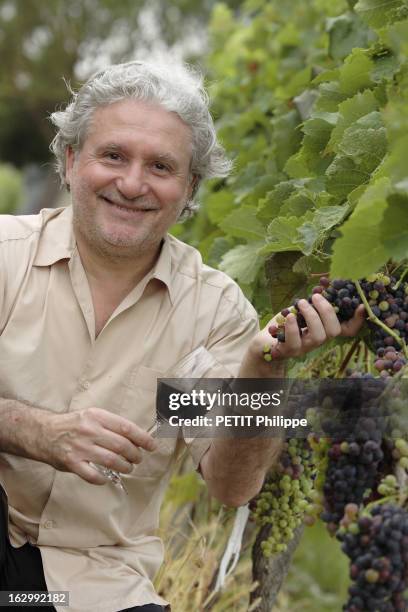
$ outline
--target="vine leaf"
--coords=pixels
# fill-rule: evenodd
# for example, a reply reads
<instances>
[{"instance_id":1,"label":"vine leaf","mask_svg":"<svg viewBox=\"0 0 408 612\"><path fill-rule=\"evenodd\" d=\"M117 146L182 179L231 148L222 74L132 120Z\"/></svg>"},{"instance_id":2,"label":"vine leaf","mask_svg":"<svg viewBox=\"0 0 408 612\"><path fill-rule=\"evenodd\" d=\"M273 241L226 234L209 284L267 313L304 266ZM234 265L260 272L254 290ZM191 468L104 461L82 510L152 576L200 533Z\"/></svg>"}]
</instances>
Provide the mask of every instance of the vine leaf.
<instances>
[{"instance_id":1,"label":"vine leaf","mask_svg":"<svg viewBox=\"0 0 408 612\"><path fill-rule=\"evenodd\" d=\"M269 221L277 216L284 202L295 190L295 184L291 181L282 181L266 194L265 198L259 200L257 218L263 221L269 222Z\"/></svg>"},{"instance_id":2,"label":"vine leaf","mask_svg":"<svg viewBox=\"0 0 408 612\"><path fill-rule=\"evenodd\" d=\"M338 117L337 113L321 113L312 117L305 122L302 129L305 135L300 150L287 161L284 169L288 174L294 178L300 178L312 172L320 173L318 172L323 165L323 172L327 163L324 159L324 151L330 137L333 128L336 123Z\"/></svg>"},{"instance_id":3,"label":"vine leaf","mask_svg":"<svg viewBox=\"0 0 408 612\"><path fill-rule=\"evenodd\" d=\"M344 155L337 155L326 171L327 179L327 190L334 195L344 198L348 195L349 192L355 189L369 179L369 175L366 171L361 170L352 158Z\"/></svg>"},{"instance_id":4,"label":"vine leaf","mask_svg":"<svg viewBox=\"0 0 408 612\"><path fill-rule=\"evenodd\" d=\"M317 227L311 221L307 221L302 225L298 229L298 233L301 237L302 241L302 252L306 255L312 254L314 246L319 238L319 231Z\"/></svg>"},{"instance_id":5,"label":"vine leaf","mask_svg":"<svg viewBox=\"0 0 408 612\"><path fill-rule=\"evenodd\" d=\"M374 67L374 63L367 55L366 51L361 49L354 49L352 53L346 58L343 65L340 70L340 91L351 96L364 89L373 85L371 77L371 73Z\"/></svg>"},{"instance_id":6,"label":"vine leaf","mask_svg":"<svg viewBox=\"0 0 408 612\"><path fill-rule=\"evenodd\" d=\"M359 0L353 9L372 27L377 28L382 28L386 25L404 18L408 16L408 12L406 4L403 0Z\"/></svg>"},{"instance_id":7,"label":"vine leaf","mask_svg":"<svg viewBox=\"0 0 408 612\"><path fill-rule=\"evenodd\" d=\"M268 231L267 244L260 250L260 254L265 255L272 252L277 252L299 250L306 255L310 255L313 251L317 244L323 240L328 230L339 223L348 212L348 205L334 206L322 207L314 211L310 210L301 217L290 216L284 217L279 217L273 220L268 227Z\"/></svg>"},{"instance_id":8,"label":"vine leaf","mask_svg":"<svg viewBox=\"0 0 408 612\"><path fill-rule=\"evenodd\" d=\"M207 261L208 265L217 268L222 258L233 246L234 242L234 238L227 238L223 236L219 236L214 238L210 247L208 251Z\"/></svg>"},{"instance_id":9,"label":"vine leaf","mask_svg":"<svg viewBox=\"0 0 408 612\"><path fill-rule=\"evenodd\" d=\"M239 209L235 210L219 223L219 227L227 234L236 237L251 240L262 240L265 235L265 229L256 217L257 209L250 206L241 206Z\"/></svg>"},{"instance_id":10,"label":"vine leaf","mask_svg":"<svg viewBox=\"0 0 408 612\"><path fill-rule=\"evenodd\" d=\"M347 99L347 95L341 92L340 91L338 82L334 81L335 82L325 82L321 83L319 90L319 94L315 104L315 110L320 111L332 113L338 111L339 104L343 102Z\"/></svg>"},{"instance_id":11,"label":"vine leaf","mask_svg":"<svg viewBox=\"0 0 408 612\"><path fill-rule=\"evenodd\" d=\"M397 261L404 259L408 256L408 190L404 193L400 192L391 194L387 199L388 206L385 211L382 224L380 229L381 237L385 246L394 259ZM401 183L395 186L397 189Z\"/></svg>"},{"instance_id":12,"label":"vine leaf","mask_svg":"<svg viewBox=\"0 0 408 612\"><path fill-rule=\"evenodd\" d=\"M223 271L236 280L244 285L253 283L258 273L264 262L263 258L259 257L259 251L263 244L255 242L247 245L238 245L224 254L218 268Z\"/></svg>"},{"instance_id":13,"label":"vine leaf","mask_svg":"<svg viewBox=\"0 0 408 612\"><path fill-rule=\"evenodd\" d=\"M382 160L386 152L387 147L386 132L385 128L373 129L362 129L357 126L358 122L346 130L339 146L340 151L345 155L352 158L355 163L358 164L359 169L370 174L375 169Z\"/></svg>"},{"instance_id":14,"label":"vine leaf","mask_svg":"<svg viewBox=\"0 0 408 612\"><path fill-rule=\"evenodd\" d=\"M339 223L344 217L348 211L348 205L343 205L341 206L337 206L321 207L314 213L313 222L321 231L326 231Z\"/></svg>"},{"instance_id":15,"label":"vine leaf","mask_svg":"<svg viewBox=\"0 0 408 612\"><path fill-rule=\"evenodd\" d=\"M270 256L266 262L265 269L267 280L270 286L270 295L272 310L275 313L291 304L297 295L301 295L305 292L307 285L307 276L300 272L294 272L293 267L301 256L299 252L286 252L284 253L277 253Z\"/></svg>"},{"instance_id":16,"label":"vine leaf","mask_svg":"<svg viewBox=\"0 0 408 612\"><path fill-rule=\"evenodd\" d=\"M298 232L303 241L303 248L302 250L305 255L311 255L318 242L322 240L326 232L341 221L348 212L348 206L346 205L340 206L322 207L315 212L311 221L306 221L302 226L298 228Z\"/></svg>"},{"instance_id":17,"label":"vine leaf","mask_svg":"<svg viewBox=\"0 0 408 612\"><path fill-rule=\"evenodd\" d=\"M294 216L298 217L302 216L315 205L310 193L306 190L300 189L288 198L282 205L280 210L280 214L286 216Z\"/></svg>"},{"instance_id":18,"label":"vine leaf","mask_svg":"<svg viewBox=\"0 0 408 612\"><path fill-rule=\"evenodd\" d=\"M223 220L233 210L234 204L234 194L226 190L222 190L208 194L206 201L206 208L209 218L212 223L217 224Z\"/></svg>"},{"instance_id":19,"label":"vine leaf","mask_svg":"<svg viewBox=\"0 0 408 612\"><path fill-rule=\"evenodd\" d=\"M390 187L390 181L385 177L378 180L373 184L369 186L360 199L349 219L345 222L340 231L342 235L334 244L331 271L332 277L350 278L356 280L370 274L384 264L388 258L388 253L381 240L380 229L384 213L387 207L387 197ZM349 262L353 262L352 267Z\"/></svg>"},{"instance_id":20,"label":"vine leaf","mask_svg":"<svg viewBox=\"0 0 408 612\"><path fill-rule=\"evenodd\" d=\"M327 146L327 149L337 152L337 148L343 137L345 130L362 117L378 110L380 104L371 90L367 90L362 93L358 93L354 96L340 103L338 108L339 116L337 124L332 131L330 140Z\"/></svg>"},{"instance_id":21,"label":"vine leaf","mask_svg":"<svg viewBox=\"0 0 408 612\"><path fill-rule=\"evenodd\" d=\"M277 252L298 250L302 250L303 243L302 236L298 233L298 229L308 218L310 219L312 215L308 213L300 218L293 216L283 217L279 217L273 220L268 227L268 244L261 250L261 254L267 254L271 252Z\"/></svg>"},{"instance_id":22,"label":"vine leaf","mask_svg":"<svg viewBox=\"0 0 408 612\"><path fill-rule=\"evenodd\" d=\"M327 28L329 35L329 55L334 59L342 60L355 48L359 48L366 47L374 38L373 34L358 14L350 12L328 20Z\"/></svg>"}]
</instances>

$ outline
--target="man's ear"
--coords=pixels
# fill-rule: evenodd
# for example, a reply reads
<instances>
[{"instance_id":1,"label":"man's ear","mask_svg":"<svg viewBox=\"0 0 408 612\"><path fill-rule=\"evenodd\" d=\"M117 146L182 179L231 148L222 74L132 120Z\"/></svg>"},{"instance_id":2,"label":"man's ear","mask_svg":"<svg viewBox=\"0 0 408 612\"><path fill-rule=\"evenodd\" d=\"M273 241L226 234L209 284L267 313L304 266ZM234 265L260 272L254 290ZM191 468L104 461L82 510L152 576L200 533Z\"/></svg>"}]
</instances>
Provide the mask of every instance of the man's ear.
<instances>
[{"instance_id":1,"label":"man's ear","mask_svg":"<svg viewBox=\"0 0 408 612\"><path fill-rule=\"evenodd\" d=\"M69 189L71 181L73 165L74 165L75 153L73 149L69 144L66 148L65 153L65 180L67 188Z\"/></svg>"}]
</instances>

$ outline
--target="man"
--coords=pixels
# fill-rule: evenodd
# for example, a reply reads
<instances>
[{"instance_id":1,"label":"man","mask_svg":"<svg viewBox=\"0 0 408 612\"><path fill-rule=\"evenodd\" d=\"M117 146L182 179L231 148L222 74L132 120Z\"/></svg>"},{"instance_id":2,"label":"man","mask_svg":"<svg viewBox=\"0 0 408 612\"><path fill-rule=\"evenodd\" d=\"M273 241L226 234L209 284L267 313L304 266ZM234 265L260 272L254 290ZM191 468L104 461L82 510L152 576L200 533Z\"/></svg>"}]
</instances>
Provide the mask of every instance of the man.
<instances>
[{"instance_id":1,"label":"man","mask_svg":"<svg viewBox=\"0 0 408 612\"><path fill-rule=\"evenodd\" d=\"M9 512L8 531L0 556L2 589L44 589L70 592L69 608L53 603L56 610L114 612L127 609L158 610L167 604L154 590L151 581L162 560L162 543L155 534L160 506L171 466L181 449L176 441L152 439L155 415L154 401L157 378L173 371L178 361L203 346L225 375L247 377L281 377L285 358L305 353L340 333L354 334L362 322L361 312L342 330L331 306L320 294L313 297L315 309L303 299L299 305L309 330L300 337L294 315L287 317L286 343L276 347L280 358L268 365L262 358L262 346L273 342L266 330L259 333L256 312L228 276L204 266L197 251L166 234L169 226L190 209L200 181L211 176L225 176L230 165L217 141L200 80L186 69L133 62L108 68L91 78L74 97L68 108L51 116L59 131L52 145L61 177L72 195L72 207L43 211L36 217L2 217L0 224L0 481L9 499L3 499L3 513ZM279 449L274 440L188 440L183 441L213 495L230 506L243 505L259 491L266 473ZM127 496L97 469L98 464L122 474Z\"/></svg>"}]
</instances>

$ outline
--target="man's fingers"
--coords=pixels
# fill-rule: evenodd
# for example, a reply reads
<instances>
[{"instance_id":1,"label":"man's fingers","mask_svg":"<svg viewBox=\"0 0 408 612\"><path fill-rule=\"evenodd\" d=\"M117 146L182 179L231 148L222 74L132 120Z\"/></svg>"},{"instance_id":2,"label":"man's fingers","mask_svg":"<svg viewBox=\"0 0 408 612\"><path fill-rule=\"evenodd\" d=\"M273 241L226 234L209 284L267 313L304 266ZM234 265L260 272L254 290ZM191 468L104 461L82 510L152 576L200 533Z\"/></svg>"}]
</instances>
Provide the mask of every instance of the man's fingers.
<instances>
[{"instance_id":1,"label":"man's fingers","mask_svg":"<svg viewBox=\"0 0 408 612\"><path fill-rule=\"evenodd\" d=\"M130 474L134 468L133 464L128 461L121 456L102 447L96 446L90 449L89 456L89 461L100 465L106 468L116 471L120 473Z\"/></svg>"},{"instance_id":2,"label":"man's fingers","mask_svg":"<svg viewBox=\"0 0 408 612\"><path fill-rule=\"evenodd\" d=\"M142 459L142 454L138 447L137 447L127 438L114 432L105 430L101 435L94 439L95 445L105 448L122 457L131 463L140 463Z\"/></svg>"},{"instance_id":3,"label":"man's fingers","mask_svg":"<svg viewBox=\"0 0 408 612\"><path fill-rule=\"evenodd\" d=\"M333 338L337 336L341 333L341 326L336 314L331 303L328 302L324 297L319 294L314 294L312 297L313 306L315 307L318 312L321 321L327 338Z\"/></svg>"},{"instance_id":4,"label":"man's fingers","mask_svg":"<svg viewBox=\"0 0 408 612\"><path fill-rule=\"evenodd\" d=\"M151 435L141 429L129 420L118 415L113 414L106 410L96 408L87 410L89 411L93 411L99 422L107 429L128 439L131 443L148 451L154 451L157 445L156 442Z\"/></svg>"},{"instance_id":5,"label":"man's fingers","mask_svg":"<svg viewBox=\"0 0 408 612\"><path fill-rule=\"evenodd\" d=\"M358 333L362 326L366 318L367 314L364 305L360 304L357 308L354 314L353 318L346 322L342 323L341 328L341 335L348 337L354 336Z\"/></svg>"},{"instance_id":6,"label":"man's fingers","mask_svg":"<svg viewBox=\"0 0 408 612\"><path fill-rule=\"evenodd\" d=\"M288 354L286 355L296 356L300 354L302 346L302 341L296 318L294 314L290 314L286 317L285 328L285 342L283 345L279 345L279 349L282 354Z\"/></svg>"},{"instance_id":7,"label":"man's fingers","mask_svg":"<svg viewBox=\"0 0 408 612\"><path fill-rule=\"evenodd\" d=\"M303 340L314 346L321 344L326 340L326 332L320 317L318 313L313 306L309 304L306 300L303 299L298 302L298 307L306 322L307 327L307 331Z\"/></svg>"},{"instance_id":8,"label":"man's fingers","mask_svg":"<svg viewBox=\"0 0 408 612\"><path fill-rule=\"evenodd\" d=\"M110 481L103 474L93 467L86 461L81 461L83 462L78 463L74 473L90 484L99 485L103 485Z\"/></svg>"},{"instance_id":9,"label":"man's fingers","mask_svg":"<svg viewBox=\"0 0 408 612\"><path fill-rule=\"evenodd\" d=\"M66 460L63 469L83 476L78 472L81 468L82 464L91 462L120 473L130 474L132 472L134 465L122 457L102 447L96 446L91 446L87 451L80 454L72 453Z\"/></svg>"}]
</instances>

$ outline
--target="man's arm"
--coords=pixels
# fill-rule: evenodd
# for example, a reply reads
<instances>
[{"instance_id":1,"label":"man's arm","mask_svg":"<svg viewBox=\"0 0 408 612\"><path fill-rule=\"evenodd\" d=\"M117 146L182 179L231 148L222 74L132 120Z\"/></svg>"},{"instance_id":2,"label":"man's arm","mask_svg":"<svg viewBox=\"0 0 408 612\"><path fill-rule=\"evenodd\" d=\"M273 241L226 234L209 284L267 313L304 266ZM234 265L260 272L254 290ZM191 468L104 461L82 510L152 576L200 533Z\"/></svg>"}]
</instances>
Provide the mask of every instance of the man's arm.
<instances>
[{"instance_id":1,"label":"man's arm","mask_svg":"<svg viewBox=\"0 0 408 612\"><path fill-rule=\"evenodd\" d=\"M262 487L266 473L274 464L280 453L282 446L282 440L275 438L263 438L247 439L234 438L226 440L216 438L200 461L200 470L207 484L210 494L227 506L236 507L244 505L251 499L258 494Z\"/></svg>"},{"instance_id":2,"label":"man's arm","mask_svg":"<svg viewBox=\"0 0 408 612\"><path fill-rule=\"evenodd\" d=\"M272 321L261 331L255 337L248 348L240 369L239 378L283 378L285 374L285 362L287 358L300 356L318 347L328 340L339 335L354 336L359 330L365 318L364 306L358 308L353 319L340 325L332 305L319 294L313 296L313 307L305 300L300 300L299 308L305 319L307 326L307 331L300 335L295 315L291 314L286 318L285 333L285 343L280 343L271 337L267 330ZM214 439L200 462L200 470L211 494L225 504L231 506L244 505L261 490L267 471L274 465L282 447L282 442L275 438L253 438L251 439ZM276 358L269 364L263 358L263 348L266 344L272 346Z\"/></svg>"},{"instance_id":3,"label":"man's arm","mask_svg":"<svg viewBox=\"0 0 408 612\"><path fill-rule=\"evenodd\" d=\"M74 473L92 484L106 484L106 478L90 466L88 462L93 462L121 473L131 473L134 463L139 463L142 459L140 447L150 451L154 450L156 444L152 437L127 419L99 408L90 408L61 414L27 405L15 400L0 398L0 451L6 452L46 463L59 470Z\"/></svg>"},{"instance_id":4,"label":"man's arm","mask_svg":"<svg viewBox=\"0 0 408 612\"><path fill-rule=\"evenodd\" d=\"M29 406L16 400L0 398L0 419L1 423L0 434L0 450L9 453L41 461L44 454L43 444L44 442L44 436L42 432L43 427L42 422L46 415L46 411Z\"/></svg>"}]
</instances>

